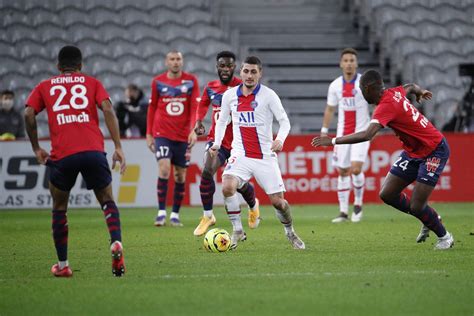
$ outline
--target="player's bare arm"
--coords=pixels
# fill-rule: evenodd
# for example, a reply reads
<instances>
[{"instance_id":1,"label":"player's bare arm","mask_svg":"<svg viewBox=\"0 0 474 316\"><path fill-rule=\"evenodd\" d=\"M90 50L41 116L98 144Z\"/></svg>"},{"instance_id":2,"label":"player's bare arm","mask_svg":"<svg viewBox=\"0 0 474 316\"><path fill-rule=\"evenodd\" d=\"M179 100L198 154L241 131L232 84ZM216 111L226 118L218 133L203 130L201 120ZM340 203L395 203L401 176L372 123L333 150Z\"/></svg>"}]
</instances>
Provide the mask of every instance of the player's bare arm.
<instances>
[{"instance_id":1,"label":"player's bare arm","mask_svg":"<svg viewBox=\"0 0 474 316\"><path fill-rule=\"evenodd\" d=\"M150 134L146 134L146 142L147 146L152 153L154 153L156 152L154 140L153 136Z\"/></svg>"},{"instance_id":2,"label":"player's bare arm","mask_svg":"<svg viewBox=\"0 0 474 316\"><path fill-rule=\"evenodd\" d=\"M194 146L197 140L197 135L195 131L193 130L192 130L188 137L188 147L191 148Z\"/></svg>"},{"instance_id":3,"label":"player's bare arm","mask_svg":"<svg viewBox=\"0 0 474 316\"><path fill-rule=\"evenodd\" d=\"M24 115L25 123L25 127L32 146L32 148L36 156L37 160L40 164L46 164L49 155L44 149L40 147L38 140L37 128L37 124L35 110L31 107L26 107Z\"/></svg>"},{"instance_id":4,"label":"player's bare arm","mask_svg":"<svg viewBox=\"0 0 474 316\"><path fill-rule=\"evenodd\" d=\"M355 133L341 137L333 138L326 136L321 136L313 138L311 145L314 147L327 146L331 146L337 144L351 144L363 142L372 140L373 138L382 127L379 123L371 123L368 128L364 131Z\"/></svg>"},{"instance_id":5,"label":"player's bare arm","mask_svg":"<svg viewBox=\"0 0 474 316\"><path fill-rule=\"evenodd\" d=\"M126 163L125 156L122 150L119 131L118 121L113 108L112 102L108 99L102 102L101 106L102 112L103 110L105 122L114 143L115 149L114 153L112 157L112 169L114 169L117 162L120 163L120 173L123 174L126 169Z\"/></svg>"},{"instance_id":6,"label":"player's bare arm","mask_svg":"<svg viewBox=\"0 0 474 316\"><path fill-rule=\"evenodd\" d=\"M405 89L407 96L413 95L416 97L416 101L419 103L423 100L431 100L432 98L432 92L429 91L421 88L417 85L413 83L409 83L411 84L406 84L402 87Z\"/></svg>"},{"instance_id":7,"label":"player's bare arm","mask_svg":"<svg viewBox=\"0 0 474 316\"><path fill-rule=\"evenodd\" d=\"M195 125L194 130L196 134L196 135L201 136L205 134L205 127L202 122L201 120L197 120Z\"/></svg>"},{"instance_id":8,"label":"player's bare arm","mask_svg":"<svg viewBox=\"0 0 474 316\"><path fill-rule=\"evenodd\" d=\"M321 130L321 136L326 135L328 134L329 128L330 125L334 115L336 108L337 107L333 106L327 105L324 113L323 122Z\"/></svg>"}]
</instances>

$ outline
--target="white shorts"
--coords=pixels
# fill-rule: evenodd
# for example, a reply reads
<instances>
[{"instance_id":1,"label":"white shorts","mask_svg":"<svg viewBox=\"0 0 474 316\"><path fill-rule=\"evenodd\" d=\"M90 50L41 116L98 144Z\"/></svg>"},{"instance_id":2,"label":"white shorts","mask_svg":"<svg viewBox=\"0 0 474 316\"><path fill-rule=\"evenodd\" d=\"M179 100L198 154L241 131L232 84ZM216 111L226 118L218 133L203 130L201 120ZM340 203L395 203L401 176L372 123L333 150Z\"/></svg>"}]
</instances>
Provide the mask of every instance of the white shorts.
<instances>
[{"instance_id":1,"label":"white shorts","mask_svg":"<svg viewBox=\"0 0 474 316\"><path fill-rule=\"evenodd\" d=\"M343 144L334 146L333 159L333 166L340 168L348 168L351 166L351 162L355 161L360 162L364 162L367 158L370 142L366 141L361 143L353 144Z\"/></svg>"},{"instance_id":2,"label":"white shorts","mask_svg":"<svg viewBox=\"0 0 474 316\"><path fill-rule=\"evenodd\" d=\"M235 176L247 182L254 176L259 185L267 194L271 194L286 191L276 155L274 157L259 159L250 158L243 156L231 156L228 160L227 164L223 173L223 175L230 175Z\"/></svg>"}]
</instances>

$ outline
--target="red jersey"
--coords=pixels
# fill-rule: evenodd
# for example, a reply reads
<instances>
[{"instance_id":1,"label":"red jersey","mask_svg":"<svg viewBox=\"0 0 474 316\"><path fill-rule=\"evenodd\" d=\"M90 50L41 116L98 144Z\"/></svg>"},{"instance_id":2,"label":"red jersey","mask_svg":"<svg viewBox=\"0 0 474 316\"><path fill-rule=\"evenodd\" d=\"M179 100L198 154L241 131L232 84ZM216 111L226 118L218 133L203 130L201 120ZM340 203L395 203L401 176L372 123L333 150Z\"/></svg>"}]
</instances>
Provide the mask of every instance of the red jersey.
<instances>
[{"instance_id":1,"label":"red jersey","mask_svg":"<svg viewBox=\"0 0 474 316\"><path fill-rule=\"evenodd\" d=\"M36 86L29 96L26 102L26 106L32 107L37 114L46 108L51 141L51 160L58 160L70 155L80 152L89 151L99 151L104 152L104 139L99 127L99 121L97 108L105 100L110 98L100 81L94 78L78 72L72 73L62 74L43 81Z\"/></svg>"},{"instance_id":2,"label":"red jersey","mask_svg":"<svg viewBox=\"0 0 474 316\"><path fill-rule=\"evenodd\" d=\"M403 148L411 158L423 158L429 155L436 148L443 138L443 136L409 101L406 97L406 90L401 86L393 88L384 91L379 103L374 110L372 122L378 123L385 127L386 125L392 128L403 144Z\"/></svg>"},{"instance_id":3,"label":"red jersey","mask_svg":"<svg viewBox=\"0 0 474 316\"><path fill-rule=\"evenodd\" d=\"M219 80L210 81L207 85L202 95L201 100L198 106L197 113L197 119L202 121L206 115L210 104L212 104L213 108L212 119L212 124L210 128L209 132L207 136L207 141L212 142L214 141L215 126L218 119L221 108L222 95L230 88L237 86L242 82L239 78L234 77L228 85L224 84ZM230 150L233 138L232 129L232 125L228 123L222 142L221 146L229 150Z\"/></svg>"},{"instance_id":4,"label":"red jersey","mask_svg":"<svg viewBox=\"0 0 474 316\"><path fill-rule=\"evenodd\" d=\"M175 141L187 142L190 133L193 126L191 126L195 121L196 110L200 93L197 79L194 75L184 72L180 78L173 79L169 79L166 72L155 77L152 82L151 88L152 92L147 115L147 134L151 134L154 137L163 137Z\"/></svg>"}]
</instances>

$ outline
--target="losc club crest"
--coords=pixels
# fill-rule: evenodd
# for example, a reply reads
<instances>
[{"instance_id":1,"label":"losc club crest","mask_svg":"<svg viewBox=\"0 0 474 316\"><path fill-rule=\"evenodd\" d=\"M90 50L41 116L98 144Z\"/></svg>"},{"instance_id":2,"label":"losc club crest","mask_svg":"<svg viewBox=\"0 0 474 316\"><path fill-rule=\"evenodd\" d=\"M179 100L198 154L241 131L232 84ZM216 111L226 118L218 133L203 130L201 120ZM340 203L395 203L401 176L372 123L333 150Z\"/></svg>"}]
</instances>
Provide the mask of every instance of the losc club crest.
<instances>
[{"instance_id":1,"label":"losc club crest","mask_svg":"<svg viewBox=\"0 0 474 316\"><path fill-rule=\"evenodd\" d=\"M251 102L250 105L254 110L258 105L258 102L254 100L254 101Z\"/></svg>"}]
</instances>

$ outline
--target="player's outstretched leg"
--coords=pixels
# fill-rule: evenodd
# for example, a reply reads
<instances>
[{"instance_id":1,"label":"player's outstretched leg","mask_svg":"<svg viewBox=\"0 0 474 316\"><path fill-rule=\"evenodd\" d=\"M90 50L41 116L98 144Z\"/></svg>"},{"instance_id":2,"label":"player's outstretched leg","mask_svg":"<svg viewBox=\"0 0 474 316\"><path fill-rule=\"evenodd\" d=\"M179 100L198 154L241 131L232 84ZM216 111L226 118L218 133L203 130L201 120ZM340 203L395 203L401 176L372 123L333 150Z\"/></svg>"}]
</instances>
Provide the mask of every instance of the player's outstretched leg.
<instances>
[{"instance_id":1,"label":"player's outstretched leg","mask_svg":"<svg viewBox=\"0 0 474 316\"><path fill-rule=\"evenodd\" d=\"M241 212L239 199L236 193L232 194L234 195L228 197L224 197L226 211L233 228L233 232L231 238L231 249L237 248L238 242L247 240L246 233L244 232L241 220Z\"/></svg>"},{"instance_id":2,"label":"player's outstretched leg","mask_svg":"<svg viewBox=\"0 0 474 316\"><path fill-rule=\"evenodd\" d=\"M168 188L168 179L163 178L159 177L157 181L157 191L158 207L158 211L157 216L156 216L154 225L158 227L163 226L165 225L166 221L166 200Z\"/></svg>"},{"instance_id":3,"label":"player's outstretched leg","mask_svg":"<svg viewBox=\"0 0 474 316\"><path fill-rule=\"evenodd\" d=\"M352 182L354 194L354 207L353 212L351 216L351 221L354 222L360 222L362 218L363 214L362 208L363 202L363 197L365 182L365 176L363 172L359 172L358 174L353 173L351 176L352 178Z\"/></svg>"},{"instance_id":4,"label":"player's outstretched leg","mask_svg":"<svg viewBox=\"0 0 474 316\"><path fill-rule=\"evenodd\" d=\"M270 200L275 209L277 217L280 221L283 224L286 236L293 248L301 250L305 249L305 243L298 236L295 232L293 227L291 211L289 203L284 199L282 191L278 193L270 194L269 195Z\"/></svg>"},{"instance_id":5,"label":"player's outstretched leg","mask_svg":"<svg viewBox=\"0 0 474 316\"><path fill-rule=\"evenodd\" d=\"M339 176L338 179L338 196L339 206L340 212L338 216L332 220L332 223L339 223L346 222L348 219L349 200L350 192L350 177L348 176Z\"/></svg>"},{"instance_id":6,"label":"player's outstretched leg","mask_svg":"<svg viewBox=\"0 0 474 316\"><path fill-rule=\"evenodd\" d=\"M182 227L183 225L180 220L179 216L179 212L181 207L182 201L184 197L185 191L185 183L183 182L175 182L174 190L174 194L172 211L170 215L170 225L176 227Z\"/></svg>"},{"instance_id":7,"label":"player's outstretched leg","mask_svg":"<svg viewBox=\"0 0 474 316\"><path fill-rule=\"evenodd\" d=\"M59 277L71 277L73 274L68 262L68 231L67 208L69 195L69 191L63 191L55 187L50 181L49 186L50 192L53 200L52 223L52 233L58 260L58 262L52 266L51 271L54 276Z\"/></svg>"},{"instance_id":8,"label":"player's outstretched leg","mask_svg":"<svg viewBox=\"0 0 474 316\"><path fill-rule=\"evenodd\" d=\"M218 157L212 158L206 151L205 158L204 168L201 176L201 180L199 188L200 190L201 200L203 207L203 214L198 225L195 229L193 233L196 236L200 236L206 233L210 226L214 225L216 223L216 219L213 213L213 196L215 192L215 182L213 177L221 163Z\"/></svg>"},{"instance_id":9,"label":"player's outstretched leg","mask_svg":"<svg viewBox=\"0 0 474 316\"><path fill-rule=\"evenodd\" d=\"M427 228L435 233L438 237L438 241L434 248L442 250L451 248L454 244L454 240L452 236L445 228L441 221L441 218L434 209L427 204L428 199L435 187L418 182L416 182L411 199L401 191L410 183L401 178L389 173L380 192L380 198L387 204L403 212L411 215L419 219ZM422 227L422 230L417 238L417 242L419 242L427 237L427 232ZM419 236L423 234L424 236Z\"/></svg>"},{"instance_id":10,"label":"player's outstretched leg","mask_svg":"<svg viewBox=\"0 0 474 316\"><path fill-rule=\"evenodd\" d=\"M72 277L72 271L69 267L69 264L67 259L68 237L68 232L67 211L59 210L52 210L52 225L53 237L57 255L59 261L51 267L51 271L55 277Z\"/></svg>"},{"instance_id":11,"label":"player's outstretched leg","mask_svg":"<svg viewBox=\"0 0 474 316\"><path fill-rule=\"evenodd\" d=\"M94 191L102 209L110 236L110 241L111 245L110 249L112 258L112 272L114 276L121 277L125 272L125 267L123 251L121 231L121 224L119 211L113 199L111 183L108 186L102 189Z\"/></svg>"},{"instance_id":12,"label":"player's outstretched leg","mask_svg":"<svg viewBox=\"0 0 474 316\"><path fill-rule=\"evenodd\" d=\"M260 215L259 206L259 200L256 198L254 186L250 182L246 182L241 188L237 190L243 197L249 207L248 218L248 222L249 228L254 229L258 227L261 219Z\"/></svg>"}]
</instances>

